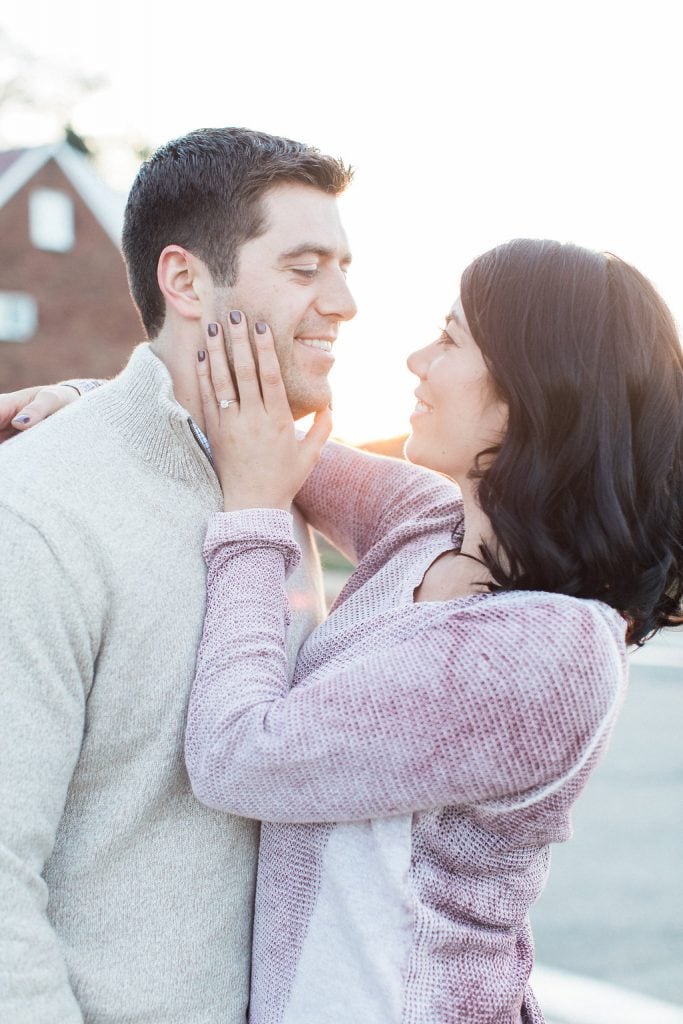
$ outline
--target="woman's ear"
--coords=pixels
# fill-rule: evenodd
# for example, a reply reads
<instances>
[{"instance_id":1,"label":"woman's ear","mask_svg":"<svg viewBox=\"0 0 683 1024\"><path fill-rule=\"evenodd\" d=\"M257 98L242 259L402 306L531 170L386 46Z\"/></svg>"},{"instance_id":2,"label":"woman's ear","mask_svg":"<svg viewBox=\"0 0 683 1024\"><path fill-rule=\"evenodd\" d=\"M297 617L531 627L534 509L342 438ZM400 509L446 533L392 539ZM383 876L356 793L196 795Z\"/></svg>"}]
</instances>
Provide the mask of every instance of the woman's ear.
<instances>
[{"instance_id":1,"label":"woman's ear","mask_svg":"<svg viewBox=\"0 0 683 1024\"><path fill-rule=\"evenodd\" d=\"M164 248L159 257L157 268L157 281L165 300L177 314L186 319L201 320L203 313L202 296L208 275L207 269L203 262L179 245L169 245Z\"/></svg>"}]
</instances>

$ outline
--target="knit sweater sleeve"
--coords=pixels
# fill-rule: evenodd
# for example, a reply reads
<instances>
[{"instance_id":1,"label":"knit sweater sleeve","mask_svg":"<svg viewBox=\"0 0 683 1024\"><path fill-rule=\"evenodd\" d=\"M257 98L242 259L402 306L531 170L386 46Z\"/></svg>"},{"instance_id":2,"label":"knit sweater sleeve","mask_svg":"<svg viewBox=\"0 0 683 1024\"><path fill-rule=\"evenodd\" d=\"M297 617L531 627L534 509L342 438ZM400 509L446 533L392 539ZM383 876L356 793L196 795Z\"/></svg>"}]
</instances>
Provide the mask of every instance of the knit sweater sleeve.
<instances>
[{"instance_id":1,"label":"knit sweater sleeve","mask_svg":"<svg viewBox=\"0 0 683 1024\"><path fill-rule=\"evenodd\" d=\"M53 847L73 770L79 755L85 720L85 680L92 671L93 658L85 621L65 570L42 535L19 516L0 505L0 576L5 600L0 635L0 799L0 905L3 911L0 932L0 1020L19 1024L81 1024L83 1017L71 988L59 939L45 914L49 894L41 873Z\"/></svg>"},{"instance_id":2,"label":"knit sweater sleeve","mask_svg":"<svg viewBox=\"0 0 683 1024\"><path fill-rule=\"evenodd\" d=\"M377 541L409 518L416 519L421 516L442 516L445 509L452 514L455 528L461 515L459 490L453 482L431 471L400 460L376 455L335 442L329 442L324 448L319 462L296 497L296 502L306 519L356 564Z\"/></svg>"},{"instance_id":3,"label":"knit sweater sleeve","mask_svg":"<svg viewBox=\"0 0 683 1024\"><path fill-rule=\"evenodd\" d=\"M214 515L204 546L209 568L207 613L190 704L186 740L186 760L195 795L213 808L270 821L343 821L385 816L448 805L488 802L520 807L535 802L577 772L603 738L616 712L623 672L615 624L593 603L544 594L521 601L502 596L467 599L433 625L417 625L418 606L410 606L390 642L373 640L371 623L363 652L348 662L340 658L318 665L301 684L289 691L284 663L285 573L296 554L285 512L256 511Z\"/></svg>"}]
</instances>

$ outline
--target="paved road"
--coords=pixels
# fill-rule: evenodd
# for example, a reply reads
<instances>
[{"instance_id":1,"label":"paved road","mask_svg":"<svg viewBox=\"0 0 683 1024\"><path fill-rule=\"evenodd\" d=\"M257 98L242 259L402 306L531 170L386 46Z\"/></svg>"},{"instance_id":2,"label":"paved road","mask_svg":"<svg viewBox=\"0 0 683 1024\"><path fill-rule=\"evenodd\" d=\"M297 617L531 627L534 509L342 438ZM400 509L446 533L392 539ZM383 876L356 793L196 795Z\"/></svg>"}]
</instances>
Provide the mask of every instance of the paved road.
<instances>
[{"instance_id":1,"label":"paved road","mask_svg":"<svg viewBox=\"0 0 683 1024\"><path fill-rule=\"evenodd\" d=\"M630 691L609 750L574 810L575 839L554 849L550 881L532 915L539 962L602 980L683 1006L683 742L683 631L671 631L632 656Z\"/></svg>"}]
</instances>

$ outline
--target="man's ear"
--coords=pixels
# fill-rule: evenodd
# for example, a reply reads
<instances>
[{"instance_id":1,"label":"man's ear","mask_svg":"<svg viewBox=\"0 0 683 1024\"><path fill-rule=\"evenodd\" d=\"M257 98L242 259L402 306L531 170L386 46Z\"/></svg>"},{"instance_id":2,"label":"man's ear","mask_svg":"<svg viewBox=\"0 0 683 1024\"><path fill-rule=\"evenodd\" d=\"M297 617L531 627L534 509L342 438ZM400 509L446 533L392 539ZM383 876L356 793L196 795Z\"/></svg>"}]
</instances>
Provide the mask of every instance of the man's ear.
<instances>
[{"instance_id":1,"label":"man's ear","mask_svg":"<svg viewBox=\"0 0 683 1024\"><path fill-rule=\"evenodd\" d=\"M164 248L159 257L157 269L157 278L159 287L166 301L176 313L186 319L201 320L203 313L202 297L209 276L208 271L203 262L179 245L169 245Z\"/></svg>"}]
</instances>

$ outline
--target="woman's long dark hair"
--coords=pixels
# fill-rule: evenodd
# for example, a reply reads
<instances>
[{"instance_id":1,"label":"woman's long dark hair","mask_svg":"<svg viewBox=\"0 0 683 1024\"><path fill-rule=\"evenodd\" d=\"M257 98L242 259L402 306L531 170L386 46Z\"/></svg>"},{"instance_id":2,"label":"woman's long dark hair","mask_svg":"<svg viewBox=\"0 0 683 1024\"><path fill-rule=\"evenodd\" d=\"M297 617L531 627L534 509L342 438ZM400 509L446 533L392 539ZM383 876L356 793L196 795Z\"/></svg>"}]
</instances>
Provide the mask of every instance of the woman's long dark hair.
<instances>
[{"instance_id":1,"label":"woman's long dark hair","mask_svg":"<svg viewBox=\"0 0 683 1024\"><path fill-rule=\"evenodd\" d=\"M557 242L521 239L501 245L476 259L466 270L461 281L461 300L471 333L482 351L495 385L510 410L506 434L492 461L477 473L479 502L490 519L498 544L497 550L483 547L481 553L497 588L542 590L601 600L619 610L628 621L628 642L640 644L662 626L680 623L683 592L683 351L672 315L649 281L630 265L611 255Z\"/></svg>"}]
</instances>

